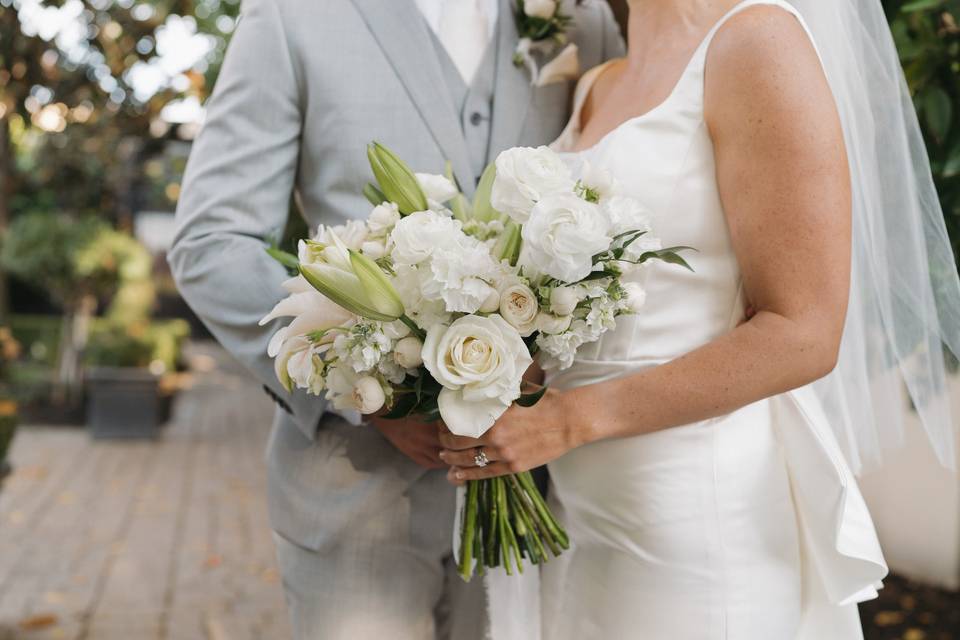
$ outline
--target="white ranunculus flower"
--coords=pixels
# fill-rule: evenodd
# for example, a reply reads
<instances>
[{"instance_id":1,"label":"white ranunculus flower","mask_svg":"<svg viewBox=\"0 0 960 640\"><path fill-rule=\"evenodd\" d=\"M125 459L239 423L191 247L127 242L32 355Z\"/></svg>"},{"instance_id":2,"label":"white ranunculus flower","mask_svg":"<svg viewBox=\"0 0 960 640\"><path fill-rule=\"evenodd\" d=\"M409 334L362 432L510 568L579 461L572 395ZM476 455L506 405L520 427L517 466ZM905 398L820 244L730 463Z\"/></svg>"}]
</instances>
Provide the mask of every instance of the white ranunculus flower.
<instances>
[{"instance_id":1,"label":"white ranunculus flower","mask_svg":"<svg viewBox=\"0 0 960 640\"><path fill-rule=\"evenodd\" d=\"M555 315L562 316L571 315L582 298L574 287L557 287L551 290L549 298L550 304L550 309Z\"/></svg>"},{"instance_id":2,"label":"white ranunculus flower","mask_svg":"<svg viewBox=\"0 0 960 640\"><path fill-rule=\"evenodd\" d=\"M608 218L600 207L570 193L549 195L536 204L522 230L523 244L520 259L522 265L536 273L548 275L562 282L577 282L587 277L593 268L592 256L608 249L612 241Z\"/></svg>"},{"instance_id":3,"label":"white ranunculus flower","mask_svg":"<svg viewBox=\"0 0 960 640\"><path fill-rule=\"evenodd\" d=\"M646 290L642 285L636 282L624 282L622 286L627 299L628 307L630 312L637 313L641 310L645 303L646 299Z\"/></svg>"},{"instance_id":4,"label":"white ranunculus flower","mask_svg":"<svg viewBox=\"0 0 960 640\"><path fill-rule=\"evenodd\" d=\"M440 414L450 431L461 436L481 437L521 394L522 375L533 361L518 331L498 315L485 316L463 316L448 326L435 325L428 333L423 349L424 364L433 377L444 387L438 398Z\"/></svg>"},{"instance_id":5,"label":"white ranunculus flower","mask_svg":"<svg viewBox=\"0 0 960 640\"><path fill-rule=\"evenodd\" d=\"M496 158L496 174L491 193L491 206L521 224L526 222L534 205L548 195L560 192L572 192L574 182L569 168L558 154L546 147L532 148L516 147L503 152Z\"/></svg>"},{"instance_id":6,"label":"white ranunculus flower","mask_svg":"<svg viewBox=\"0 0 960 640\"><path fill-rule=\"evenodd\" d=\"M432 200L438 203L444 203L454 198L459 192L454 183L446 177L442 175L420 173L416 173L416 178L427 199Z\"/></svg>"},{"instance_id":7,"label":"white ranunculus flower","mask_svg":"<svg viewBox=\"0 0 960 640\"><path fill-rule=\"evenodd\" d=\"M527 16L544 19L548 19L552 17L556 11L557 7L557 0L525 0L524 5L524 11Z\"/></svg>"},{"instance_id":8,"label":"white ranunculus flower","mask_svg":"<svg viewBox=\"0 0 960 640\"><path fill-rule=\"evenodd\" d=\"M401 218L398 206L394 203L386 202L375 207L370 214L367 220L367 226L371 235L378 236L388 234Z\"/></svg>"},{"instance_id":9,"label":"white ranunculus flower","mask_svg":"<svg viewBox=\"0 0 960 640\"><path fill-rule=\"evenodd\" d=\"M399 265L417 265L431 257L437 249L451 246L457 237L463 235L459 221L432 211L413 212L397 223L390 235L394 245L392 256L395 263Z\"/></svg>"},{"instance_id":10,"label":"white ranunculus flower","mask_svg":"<svg viewBox=\"0 0 960 640\"><path fill-rule=\"evenodd\" d=\"M381 384L374 376L365 376L360 378L354 383L352 393L352 399L356 408L361 414L366 415L374 413L382 408L386 399L385 393Z\"/></svg>"},{"instance_id":11,"label":"white ranunculus flower","mask_svg":"<svg viewBox=\"0 0 960 640\"><path fill-rule=\"evenodd\" d=\"M536 329L536 320L539 309L539 305L535 294L530 288L523 284L514 284L500 292L500 315L519 332L522 337L529 337Z\"/></svg>"},{"instance_id":12,"label":"white ranunculus flower","mask_svg":"<svg viewBox=\"0 0 960 640\"><path fill-rule=\"evenodd\" d=\"M535 324L537 331L546 334L557 334L562 333L570 327L572 320L572 316L568 315L563 316L559 316L544 312L540 312L537 316Z\"/></svg>"},{"instance_id":13,"label":"white ranunculus flower","mask_svg":"<svg viewBox=\"0 0 960 640\"><path fill-rule=\"evenodd\" d=\"M651 229L649 210L637 199L625 196L615 195L601 201L601 206L611 222L611 233L615 235L630 231L640 231L647 232Z\"/></svg>"},{"instance_id":14,"label":"white ranunculus flower","mask_svg":"<svg viewBox=\"0 0 960 640\"><path fill-rule=\"evenodd\" d=\"M405 369L415 369L423 364L422 352L423 342L415 336L408 336L396 342L398 343L394 346L393 354L395 362Z\"/></svg>"}]
</instances>

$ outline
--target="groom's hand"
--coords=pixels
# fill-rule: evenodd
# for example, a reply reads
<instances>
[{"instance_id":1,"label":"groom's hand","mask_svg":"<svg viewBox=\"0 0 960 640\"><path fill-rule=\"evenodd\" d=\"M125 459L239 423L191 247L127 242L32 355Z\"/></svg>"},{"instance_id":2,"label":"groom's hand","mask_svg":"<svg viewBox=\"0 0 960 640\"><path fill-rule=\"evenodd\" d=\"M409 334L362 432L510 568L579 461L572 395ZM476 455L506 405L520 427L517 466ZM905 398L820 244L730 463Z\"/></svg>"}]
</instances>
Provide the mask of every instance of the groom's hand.
<instances>
[{"instance_id":1,"label":"groom's hand","mask_svg":"<svg viewBox=\"0 0 960 640\"><path fill-rule=\"evenodd\" d=\"M436 422L423 422L413 418L390 420L378 417L372 417L370 421L397 449L420 466L429 469L439 469L447 467L438 456L441 448L438 432L438 428Z\"/></svg>"}]
</instances>

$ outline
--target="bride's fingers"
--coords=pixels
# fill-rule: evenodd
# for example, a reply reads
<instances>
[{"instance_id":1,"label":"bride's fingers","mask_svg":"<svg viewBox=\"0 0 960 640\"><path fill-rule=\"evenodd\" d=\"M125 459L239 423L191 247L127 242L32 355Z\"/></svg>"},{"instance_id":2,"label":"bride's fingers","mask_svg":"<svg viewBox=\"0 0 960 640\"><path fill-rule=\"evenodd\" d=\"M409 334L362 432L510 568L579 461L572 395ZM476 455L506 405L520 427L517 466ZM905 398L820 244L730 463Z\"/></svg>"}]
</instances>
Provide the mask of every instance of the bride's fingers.
<instances>
[{"instance_id":1,"label":"bride's fingers","mask_svg":"<svg viewBox=\"0 0 960 640\"><path fill-rule=\"evenodd\" d=\"M475 467L451 467L447 475L449 481L456 485L461 485L466 482L472 480L479 480L508 475L515 472L505 462L494 462L483 468Z\"/></svg>"},{"instance_id":2,"label":"bride's fingers","mask_svg":"<svg viewBox=\"0 0 960 640\"><path fill-rule=\"evenodd\" d=\"M440 427L439 438L442 445L445 449L459 451L470 449L474 449L480 446L484 446L486 443L478 439L463 436L459 436L452 433L444 427Z\"/></svg>"},{"instance_id":3,"label":"bride's fingers","mask_svg":"<svg viewBox=\"0 0 960 640\"><path fill-rule=\"evenodd\" d=\"M461 467L465 468L472 467L476 467L476 457L478 454L478 448L463 450L442 450L439 457L447 464L453 467ZM495 449L485 445L482 449L488 463L492 463L501 460L501 458Z\"/></svg>"}]
</instances>

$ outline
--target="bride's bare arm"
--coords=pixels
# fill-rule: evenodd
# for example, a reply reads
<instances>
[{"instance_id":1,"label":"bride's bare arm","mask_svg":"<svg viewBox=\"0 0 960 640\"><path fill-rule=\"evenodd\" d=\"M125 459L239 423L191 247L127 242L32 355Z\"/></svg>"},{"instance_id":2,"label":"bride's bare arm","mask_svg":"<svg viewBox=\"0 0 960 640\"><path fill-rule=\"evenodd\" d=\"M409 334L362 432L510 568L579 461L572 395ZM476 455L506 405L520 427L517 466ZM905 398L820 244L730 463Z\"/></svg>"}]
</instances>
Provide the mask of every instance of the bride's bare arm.
<instances>
[{"instance_id":1,"label":"bride's bare arm","mask_svg":"<svg viewBox=\"0 0 960 640\"><path fill-rule=\"evenodd\" d=\"M733 331L676 360L627 377L562 392L550 392L532 409L513 408L479 441L442 435L447 463L469 467L451 471L462 480L528 469L558 457L570 449L595 440L638 435L724 415L755 401L807 384L829 373L835 365L846 312L851 244L849 174L841 128L831 93L814 50L804 30L790 14L770 7L755 7L735 17L716 35L707 62L705 111L716 154L718 182L732 240L742 272L743 285L755 314ZM471 468L472 452L463 449L483 445L489 458L498 462L485 469ZM652 300L648 304L682 304L682 301Z\"/></svg>"}]
</instances>

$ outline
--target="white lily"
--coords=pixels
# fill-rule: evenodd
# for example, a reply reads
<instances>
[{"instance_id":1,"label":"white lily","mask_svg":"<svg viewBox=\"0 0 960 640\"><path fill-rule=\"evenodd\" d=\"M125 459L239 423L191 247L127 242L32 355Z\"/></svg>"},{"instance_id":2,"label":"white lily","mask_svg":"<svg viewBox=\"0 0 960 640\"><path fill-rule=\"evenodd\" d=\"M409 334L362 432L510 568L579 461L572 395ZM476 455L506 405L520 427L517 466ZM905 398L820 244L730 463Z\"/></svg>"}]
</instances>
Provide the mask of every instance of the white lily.
<instances>
[{"instance_id":1,"label":"white lily","mask_svg":"<svg viewBox=\"0 0 960 640\"><path fill-rule=\"evenodd\" d=\"M311 264L301 264L300 273L312 287L351 313L373 320L388 322L399 319L405 312L399 296L387 277L376 263L360 253L347 248L334 233L330 233L333 244L325 246L319 253L317 261Z\"/></svg>"}]
</instances>

